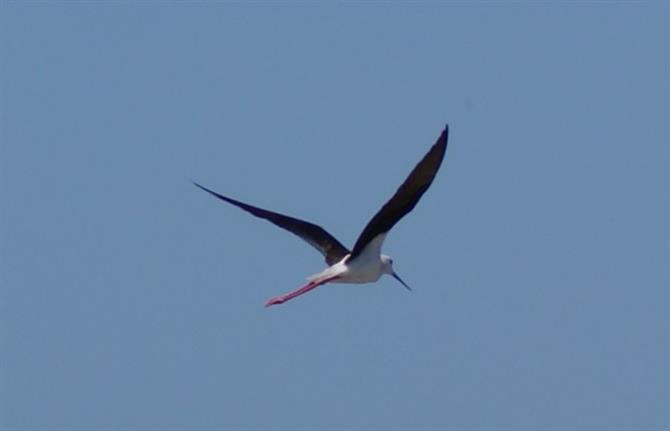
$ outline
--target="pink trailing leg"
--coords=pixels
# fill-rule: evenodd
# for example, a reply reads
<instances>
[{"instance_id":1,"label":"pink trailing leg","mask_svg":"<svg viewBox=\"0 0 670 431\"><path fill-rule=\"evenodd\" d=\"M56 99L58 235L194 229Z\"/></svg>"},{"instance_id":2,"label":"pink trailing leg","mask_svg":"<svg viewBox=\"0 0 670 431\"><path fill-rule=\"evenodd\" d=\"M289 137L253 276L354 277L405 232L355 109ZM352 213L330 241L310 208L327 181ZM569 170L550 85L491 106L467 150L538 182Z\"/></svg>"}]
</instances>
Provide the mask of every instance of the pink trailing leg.
<instances>
[{"instance_id":1,"label":"pink trailing leg","mask_svg":"<svg viewBox=\"0 0 670 431\"><path fill-rule=\"evenodd\" d=\"M320 281L313 281L297 290L283 295L271 298L266 302L265 307L268 307L274 305L281 304L291 299L308 292L313 289L317 287L330 281L337 277L333 277Z\"/></svg>"}]
</instances>

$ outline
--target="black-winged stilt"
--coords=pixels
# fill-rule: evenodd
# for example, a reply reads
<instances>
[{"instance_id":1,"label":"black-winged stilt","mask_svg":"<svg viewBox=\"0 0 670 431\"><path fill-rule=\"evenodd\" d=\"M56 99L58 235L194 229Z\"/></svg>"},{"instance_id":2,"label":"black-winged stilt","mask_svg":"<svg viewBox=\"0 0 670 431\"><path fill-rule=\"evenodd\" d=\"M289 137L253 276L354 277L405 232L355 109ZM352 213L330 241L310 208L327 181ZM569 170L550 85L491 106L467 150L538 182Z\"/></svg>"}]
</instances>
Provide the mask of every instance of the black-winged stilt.
<instances>
[{"instance_id":1,"label":"black-winged stilt","mask_svg":"<svg viewBox=\"0 0 670 431\"><path fill-rule=\"evenodd\" d=\"M390 200L379 210L362 231L351 252L322 227L309 222L253 206L219 194L195 182L196 186L222 200L238 207L257 217L265 219L280 227L289 231L306 241L324 255L328 268L308 278L309 283L298 290L279 296L271 298L265 303L266 307L283 303L328 282L339 283L368 283L377 281L383 274L391 275L410 291L411 289L397 274L393 268L393 260L388 256L381 253L382 244L388 232L399 220L412 210L431 184L443 160L447 145L448 135L447 125L434 145L412 171Z\"/></svg>"}]
</instances>

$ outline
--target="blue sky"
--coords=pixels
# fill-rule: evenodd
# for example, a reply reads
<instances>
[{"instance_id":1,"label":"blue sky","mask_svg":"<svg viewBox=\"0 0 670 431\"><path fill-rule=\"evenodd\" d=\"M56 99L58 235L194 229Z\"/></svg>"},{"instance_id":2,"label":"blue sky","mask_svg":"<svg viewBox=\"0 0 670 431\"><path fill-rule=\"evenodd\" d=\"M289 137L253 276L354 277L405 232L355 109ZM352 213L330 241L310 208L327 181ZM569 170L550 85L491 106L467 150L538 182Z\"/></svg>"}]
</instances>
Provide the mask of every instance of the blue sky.
<instances>
[{"instance_id":1,"label":"blue sky","mask_svg":"<svg viewBox=\"0 0 670 431\"><path fill-rule=\"evenodd\" d=\"M0 185L1 423L5 429L313 429L665 429L670 423L669 175L670 59L667 2L483 3L309 3L3 2L0 9L2 31ZM192 178L224 194L319 223L350 247L367 220L394 191L447 123L451 126L450 143L441 173L413 213L397 225L384 244L399 273L416 290L411 294L389 277L367 286L327 285L282 306L262 308L266 298L298 288L306 276L324 268L319 254L289 234L210 197L190 184Z\"/></svg>"}]
</instances>

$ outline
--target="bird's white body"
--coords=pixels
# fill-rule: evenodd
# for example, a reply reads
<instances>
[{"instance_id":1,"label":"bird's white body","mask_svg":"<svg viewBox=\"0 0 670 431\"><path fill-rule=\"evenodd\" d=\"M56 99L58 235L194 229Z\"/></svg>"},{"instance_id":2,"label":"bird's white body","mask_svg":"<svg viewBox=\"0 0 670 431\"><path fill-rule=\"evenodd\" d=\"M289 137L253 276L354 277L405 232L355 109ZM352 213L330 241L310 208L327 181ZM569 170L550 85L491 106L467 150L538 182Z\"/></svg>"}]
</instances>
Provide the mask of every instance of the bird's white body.
<instances>
[{"instance_id":1,"label":"bird's white body","mask_svg":"<svg viewBox=\"0 0 670 431\"><path fill-rule=\"evenodd\" d=\"M392 261L388 256L380 254L382 244L387 234L383 234L378 236L365 247L362 253L352 260L350 260L350 254L346 255L343 259L322 271L307 278L311 282L321 282L325 280L329 280L333 283L344 283L359 284L376 282L383 274L392 274L393 272L391 265Z\"/></svg>"}]
</instances>

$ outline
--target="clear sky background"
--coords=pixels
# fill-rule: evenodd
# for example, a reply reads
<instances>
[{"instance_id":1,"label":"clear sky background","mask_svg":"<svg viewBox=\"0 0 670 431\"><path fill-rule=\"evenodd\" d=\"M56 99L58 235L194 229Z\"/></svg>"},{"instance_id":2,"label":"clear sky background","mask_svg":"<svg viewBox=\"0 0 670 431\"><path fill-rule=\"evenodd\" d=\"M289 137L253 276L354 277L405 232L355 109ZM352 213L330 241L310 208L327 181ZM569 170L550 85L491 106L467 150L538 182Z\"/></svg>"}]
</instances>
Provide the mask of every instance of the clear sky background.
<instances>
[{"instance_id":1,"label":"clear sky background","mask_svg":"<svg viewBox=\"0 0 670 431\"><path fill-rule=\"evenodd\" d=\"M395 429L666 429L670 424L670 261L669 124L670 113L669 8L665 2L349 3L1 2L2 103L0 161L1 426L8 430L109 428L141 429ZM446 122L452 129L443 170L416 209L393 230L384 247L415 292L409 293L390 277L364 286L328 285L281 306L263 309L266 298L295 289L324 266L321 256L297 238L193 188L190 178L236 198L319 223L348 245L434 141Z\"/></svg>"}]
</instances>

